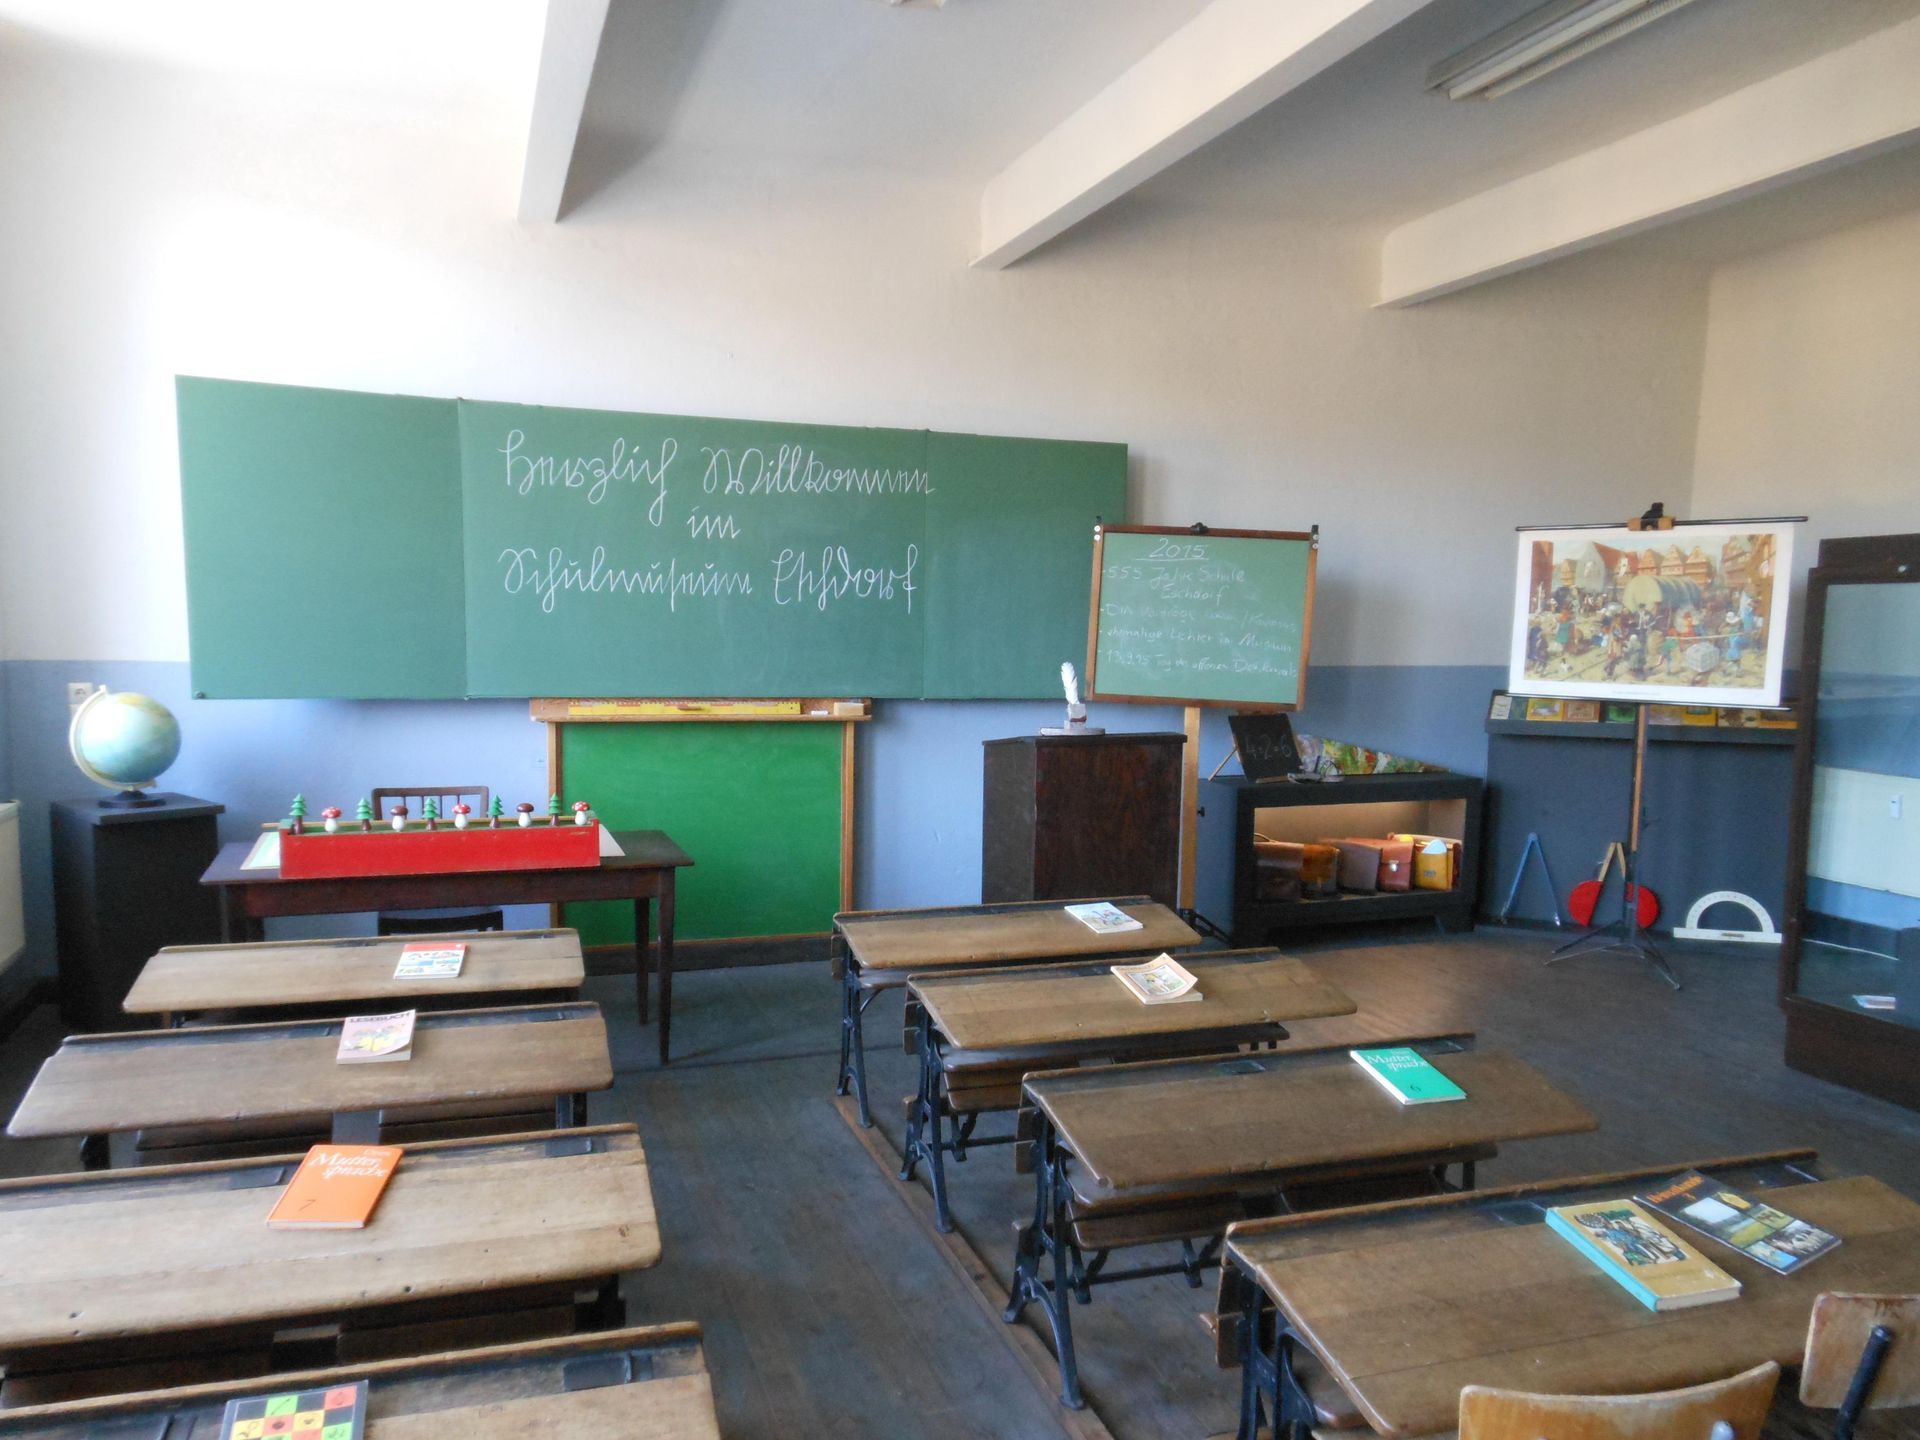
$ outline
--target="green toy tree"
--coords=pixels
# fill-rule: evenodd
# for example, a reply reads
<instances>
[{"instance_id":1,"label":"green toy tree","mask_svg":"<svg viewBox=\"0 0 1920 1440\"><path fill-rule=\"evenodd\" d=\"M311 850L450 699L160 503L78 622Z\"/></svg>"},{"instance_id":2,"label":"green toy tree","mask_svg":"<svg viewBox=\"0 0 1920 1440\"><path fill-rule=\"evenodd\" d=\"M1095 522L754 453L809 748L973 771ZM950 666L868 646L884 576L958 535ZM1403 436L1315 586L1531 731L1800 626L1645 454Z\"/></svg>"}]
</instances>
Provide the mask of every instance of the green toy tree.
<instances>
[{"instance_id":1,"label":"green toy tree","mask_svg":"<svg viewBox=\"0 0 1920 1440\"><path fill-rule=\"evenodd\" d=\"M364 833L370 832L374 816L369 798L363 797L359 800L356 810L356 816Z\"/></svg>"},{"instance_id":2,"label":"green toy tree","mask_svg":"<svg viewBox=\"0 0 1920 1440\"><path fill-rule=\"evenodd\" d=\"M496 794L492 797L487 811L490 828L498 828L500 820L504 813L504 805L500 796Z\"/></svg>"},{"instance_id":3,"label":"green toy tree","mask_svg":"<svg viewBox=\"0 0 1920 1440\"><path fill-rule=\"evenodd\" d=\"M436 830L439 818L439 812L436 797L428 796L424 798L422 815L428 830Z\"/></svg>"},{"instance_id":4,"label":"green toy tree","mask_svg":"<svg viewBox=\"0 0 1920 1440\"><path fill-rule=\"evenodd\" d=\"M547 809L550 825L557 825L562 812L561 800L557 793L550 796Z\"/></svg>"},{"instance_id":5,"label":"green toy tree","mask_svg":"<svg viewBox=\"0 0 1920 1440\"><path fill-rule=\"evenodd\" d=\"M291 829L294 834L303 834L304 828L304 823L307 813L307 805L302 794L297 793L291 803L289 813L291 821Z\"/></svg>"}]
</instances>

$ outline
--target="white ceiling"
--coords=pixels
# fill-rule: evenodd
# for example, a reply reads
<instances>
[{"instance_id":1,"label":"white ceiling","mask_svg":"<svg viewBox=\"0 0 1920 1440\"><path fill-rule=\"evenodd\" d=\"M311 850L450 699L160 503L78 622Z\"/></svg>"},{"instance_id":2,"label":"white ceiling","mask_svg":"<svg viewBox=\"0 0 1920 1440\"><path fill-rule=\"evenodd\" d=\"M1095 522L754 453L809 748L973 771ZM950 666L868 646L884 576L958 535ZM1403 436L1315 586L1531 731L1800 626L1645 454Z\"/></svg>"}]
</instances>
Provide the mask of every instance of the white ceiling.
<instances>
[{"instance_id":1,"label":"white ceiling","mask_svg":"<svg viewBox=\"0 0 1920 1440\"><path fill-rule=\"evenodd\" d=\"M1276 103L1142 189L1142 203L1235 210L1285 220L1326 222L1380 230L1678 115L1919 12L1920 0L1697 0L1634 35L1495 101L1452 101L1423 88L1428 67L1538 5L1541 0L1437 0L1342 64Z\"/></svg>"}]
</instances>

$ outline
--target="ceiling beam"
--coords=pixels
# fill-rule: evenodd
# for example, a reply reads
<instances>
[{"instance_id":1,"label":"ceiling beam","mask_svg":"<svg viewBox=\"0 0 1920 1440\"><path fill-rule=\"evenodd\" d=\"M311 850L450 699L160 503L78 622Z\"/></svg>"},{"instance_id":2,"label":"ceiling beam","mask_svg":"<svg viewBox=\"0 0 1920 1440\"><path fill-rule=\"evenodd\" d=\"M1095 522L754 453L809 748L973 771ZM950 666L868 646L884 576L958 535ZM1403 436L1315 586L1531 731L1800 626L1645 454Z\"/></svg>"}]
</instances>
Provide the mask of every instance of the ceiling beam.
<instances>
[{"instance_id":1,"label":"ceiling beam","mask_svg":"<svg viewBox=\"0 0 1920 1440\"><path fill-rule=\"evenodd\" d=\"M1214 0L1211 4L1012 162L986 185L981 198L981 232L976 267L1007 267L1337 62L1426 4L1424 0Z\"/></svg>"},{"instance_id":2,"label":"ceiling beam","mask_svg":"<svg viewBox=\"0 0 1920 1440\"><path fill-rule=\"evenodd\" d=\"M1857 161L1920 137L1920 19L1895 25L1654 126L1401 224L1385 236L1380 251L1380 306L1410 305L1686 218Z\"/></svg>"},{"instance_id":3,"label":"ceiling beam","mask_svg":"<svg viewBox=\"0 0 1920 1440\"><path fill-rule=\"evenodd\" d=\"M609 7L609 0L547 0L542 39L535 81L517 212L522 223L553 223L558 220L568 174Z\"/></svg>"}]
</instances>

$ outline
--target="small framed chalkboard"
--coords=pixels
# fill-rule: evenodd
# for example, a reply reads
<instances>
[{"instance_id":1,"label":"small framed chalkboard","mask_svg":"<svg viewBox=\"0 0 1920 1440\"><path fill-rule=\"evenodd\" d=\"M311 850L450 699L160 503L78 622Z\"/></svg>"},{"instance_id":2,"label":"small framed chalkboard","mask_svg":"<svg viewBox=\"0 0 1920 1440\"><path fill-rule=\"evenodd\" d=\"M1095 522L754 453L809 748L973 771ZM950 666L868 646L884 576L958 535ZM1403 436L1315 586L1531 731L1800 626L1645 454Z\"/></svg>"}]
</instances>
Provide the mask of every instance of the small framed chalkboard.
<instances>
[{"instance_id":1,"label":"small framed chalkboard","mask_svg":"<svg viewBox=\"0 0 1920 1440\"><path fill-rule=\"evenodd\" d=\"M1297 748L1289 716L1284 713L1230 713L1228 721L1240 757L1243 772L1250 780L1265 781L1281 779L1301 771L1303 764Z\"/></svg>"}]
</instances>

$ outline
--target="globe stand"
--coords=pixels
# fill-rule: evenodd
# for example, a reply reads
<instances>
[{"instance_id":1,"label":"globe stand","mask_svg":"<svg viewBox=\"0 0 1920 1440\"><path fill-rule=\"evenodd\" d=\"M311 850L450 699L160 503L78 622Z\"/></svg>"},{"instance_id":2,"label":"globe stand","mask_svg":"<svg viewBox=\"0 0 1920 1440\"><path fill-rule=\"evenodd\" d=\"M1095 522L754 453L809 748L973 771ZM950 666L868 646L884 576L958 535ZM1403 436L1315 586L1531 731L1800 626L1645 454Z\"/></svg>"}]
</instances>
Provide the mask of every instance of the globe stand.
<instances>
[{"instance_id":1,"label":"globe stand","mask_svg":"<svg viewBox=\"0 0 1920 1440\"><path fill-rule=\"evenodd\" d=\"M140 809L162 806L167 802L162 792L151 792L138 788L129 787L109 796L100 798L95 802L100 809L113 810Z\"/></svg>"}]
</instances>

